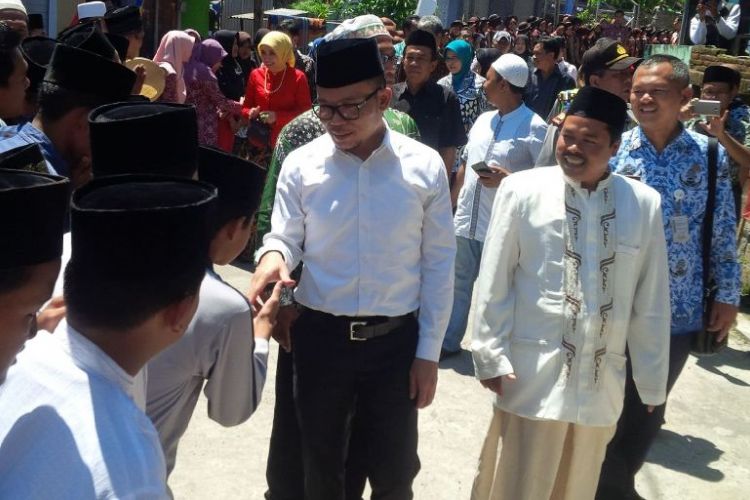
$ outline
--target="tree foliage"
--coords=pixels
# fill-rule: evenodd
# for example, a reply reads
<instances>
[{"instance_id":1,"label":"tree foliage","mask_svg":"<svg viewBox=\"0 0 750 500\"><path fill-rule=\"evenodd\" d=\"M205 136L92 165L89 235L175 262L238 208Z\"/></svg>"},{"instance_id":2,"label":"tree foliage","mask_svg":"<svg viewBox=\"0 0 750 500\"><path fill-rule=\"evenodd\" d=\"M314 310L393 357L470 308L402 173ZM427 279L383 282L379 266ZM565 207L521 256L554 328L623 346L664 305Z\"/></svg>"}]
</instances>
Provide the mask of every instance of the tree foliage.
<instances>
[{"instance_id":1,"label":"tree foliage","mask_svg":"<svg viewBox=\"0 0 750 500\"><path fill-rule=\"evenodd\" d=\"M319 18L333 20L342 20L365 14L374 14L380 17L387 17L399 24L407 17L413 14L416 8L417 0L300 0L290 5L291 8L307 11L312 16Z\"/></svg>"}]
</instances>

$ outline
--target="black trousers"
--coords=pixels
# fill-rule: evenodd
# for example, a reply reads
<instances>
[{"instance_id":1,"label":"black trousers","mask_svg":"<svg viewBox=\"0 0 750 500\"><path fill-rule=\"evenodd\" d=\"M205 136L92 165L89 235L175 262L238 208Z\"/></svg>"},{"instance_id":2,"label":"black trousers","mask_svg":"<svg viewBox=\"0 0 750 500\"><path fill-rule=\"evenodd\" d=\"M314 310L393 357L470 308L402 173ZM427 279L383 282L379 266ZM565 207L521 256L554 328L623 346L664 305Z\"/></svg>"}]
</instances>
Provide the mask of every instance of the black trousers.
<instances>
[{"instance_id":1,"label":"black trousers","mask_svg":"<svg viewBox=\"0 0 750 500\"><path fill-rule=\"evenodd\" d=\"M267 464L266 475L268 490L265 495L267 500L304 500L304 474L300 431L293 396L293 355L279 348L276 376L274 413ZM359 425L360 419L355 415L345 469L345 491L347 500L361 500L367 479L366 463L367 459L365 437Z\"/></svg>"},{"instance_id":2,"label":"black trousers","mask_svg":"<svg viewBox=\"0 0 750 500\"><path fill-rule=\"evenodd\" d=\"M640 399L632 375L632 365L628 354L624 405L622 413L618 421L616 433L608 445L606 455L602 467L596 496L596 500L627 500L633 498L635 491L635 476L644 463L649 450L664 422L666 403L657 407L650 413ZM670 344L669 369L667 383L667 395L671 391L688 358L693 334L671 335Z\"/></svg>"},{"instance_id":3,"label":"black trousers","mask_svg":"<svg viewBox=\"0 0 750 500\"><path fill-rule=\"evenodd\" d=\"M294 378L294 399L301 436L304 471L304 491L306 500L342 500L346 498L345 470L355 416L359 423L355 433L365 441L359 447L365 451L364 458L360 455L368 474L374 500L408 500L413 498L412 483L419 469L417 450L417 410L409 395L409 373L416 351L418 326L416 318L410 317L405 324L386 335L365 341L350 341L348 323L327 314L305 310L292 327Z\"/></svg>"}]
</instances>

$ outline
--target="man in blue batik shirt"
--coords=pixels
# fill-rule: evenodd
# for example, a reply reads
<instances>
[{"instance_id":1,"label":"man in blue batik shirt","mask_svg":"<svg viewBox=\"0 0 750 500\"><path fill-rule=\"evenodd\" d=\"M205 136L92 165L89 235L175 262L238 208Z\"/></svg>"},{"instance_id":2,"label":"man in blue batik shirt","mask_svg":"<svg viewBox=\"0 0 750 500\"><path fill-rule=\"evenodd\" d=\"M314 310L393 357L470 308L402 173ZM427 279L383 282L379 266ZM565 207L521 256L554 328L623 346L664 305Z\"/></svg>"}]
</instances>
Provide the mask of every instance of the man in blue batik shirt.
<instances>
[{"instance_id":1,"label":"man in blue batik shirt","mask_svg":"<svg viewBox=\"0 0 750 500\"><path fill-rule=\"evenodd\" d=\"M687 65L672 56L656 55L643 62L635 72L630 97L631 107L640 126L624 133L617 153L609 162L614 172L639 178L661 194L665 234L667 243L671 301L671 340L667 393L671 390L687 359L693 334L703 328L702 230L707 190L708 137L686 129L679 120L680 107L688 103L691 95ZM663 422L665 405L654 408L644 406L637 395L629 360L625 402L616 433L609 445L600 478L597 500L640 499L634 488L634 478L644 461L647 453ZM718 287L707 329L717 332L717 340L726 336L736 317L739 302L740 270L735 247L735 214L726 153L723 147L719 146L716 197L711 255L711 271Z\"/></svg>"}]
</instances>

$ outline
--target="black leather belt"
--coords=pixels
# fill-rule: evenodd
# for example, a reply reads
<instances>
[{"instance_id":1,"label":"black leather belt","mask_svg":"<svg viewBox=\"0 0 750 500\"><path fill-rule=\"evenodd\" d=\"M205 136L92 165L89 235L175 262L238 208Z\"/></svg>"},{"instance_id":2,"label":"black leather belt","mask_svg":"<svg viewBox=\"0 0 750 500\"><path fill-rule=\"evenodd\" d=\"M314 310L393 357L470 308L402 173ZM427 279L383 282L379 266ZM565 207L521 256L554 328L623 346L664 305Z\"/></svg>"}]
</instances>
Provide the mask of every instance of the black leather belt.
<instances>
[{"instance_id":1,"label":"black leather belt","mask_svg":"<svg viewBox=\"0 0 750 500\"><path fill-rule=\"evenodd\" d=\"M337 316L307 308L304 308L310 313L314 315L324 316L329 321L333 321L342 324L346 329L350 340L355 341L364 341L386 335L404 325L409 321L414 319L416 315L415 311L401 316L395 317L376 316L372 317L357 317Z\"/></svg>"}]
</instances>

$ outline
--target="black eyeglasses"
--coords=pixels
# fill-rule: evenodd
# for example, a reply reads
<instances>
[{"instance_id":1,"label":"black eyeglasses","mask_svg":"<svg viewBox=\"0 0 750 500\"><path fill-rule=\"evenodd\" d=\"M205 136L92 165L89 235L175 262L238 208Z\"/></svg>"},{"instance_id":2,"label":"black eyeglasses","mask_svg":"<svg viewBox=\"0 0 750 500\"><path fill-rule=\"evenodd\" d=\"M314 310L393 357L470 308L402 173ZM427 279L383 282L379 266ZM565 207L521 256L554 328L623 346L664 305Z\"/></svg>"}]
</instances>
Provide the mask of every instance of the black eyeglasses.
<instances>
[{"instance_id":1,"label":"black eyeglasses","mask_svg":"<svg viewBox=\"0 0 750 500\"><path fill-rule=\"evenodd\" d=\"M389 63L390 62L395 62L397 58L396 55L381 54L381 58L382 62L384 65Z\"/></svg>"},{"instance_id":2,"label":"black eyeglasses","mask_svg":"<svg viewBox=\"0 0 750 500\"><path fill-rule=\"evenodd\" d=\"M315 103L312 108L314 113L322 120L331 120L334 116L336 112L345 120L355 120L359 118L361 110L370 99L377 94L378 91L382 90L382 87L376 89L357 104L345 104L334 106Z\"/></svg>"}]
</instances>

